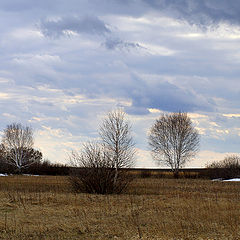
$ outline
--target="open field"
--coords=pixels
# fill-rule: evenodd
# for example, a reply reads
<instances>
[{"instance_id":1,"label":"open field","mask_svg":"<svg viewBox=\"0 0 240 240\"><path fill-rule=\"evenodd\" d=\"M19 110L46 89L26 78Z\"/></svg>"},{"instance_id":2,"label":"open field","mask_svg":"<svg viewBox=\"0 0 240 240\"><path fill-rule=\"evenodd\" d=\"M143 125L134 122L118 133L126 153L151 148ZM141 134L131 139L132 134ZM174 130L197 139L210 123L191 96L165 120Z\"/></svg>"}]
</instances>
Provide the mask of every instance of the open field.
<instances>
[{"instance_id":1,"label":"open field","mask_svg":"<svg viewBox=\"0 0 240 240\"><path fill-rule=\"evenodd\" d=\"M46 177L10 176L8 177L0 177L0 239L99 239L205 239L240 239L240 183L234 183L212 182L208 180L190 179L167 179L153 178L135 179L125 193L120 195L102 195L76 194L72 193L66 177Z\"/></svg>"}]
</instances>

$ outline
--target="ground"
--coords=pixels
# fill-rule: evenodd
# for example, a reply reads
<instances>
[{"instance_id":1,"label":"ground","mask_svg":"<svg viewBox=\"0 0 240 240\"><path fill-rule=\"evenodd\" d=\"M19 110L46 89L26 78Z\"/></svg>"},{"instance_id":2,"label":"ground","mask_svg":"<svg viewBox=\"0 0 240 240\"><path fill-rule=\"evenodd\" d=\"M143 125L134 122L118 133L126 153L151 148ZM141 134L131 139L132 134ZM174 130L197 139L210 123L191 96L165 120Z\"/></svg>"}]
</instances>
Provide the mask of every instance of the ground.
<instances>
[{"instance_id":1,"label":"ground","mask_svg":"<svg viewBox=\"0 0 240 240\"><path fill-rule=\"evenodd\" d=\"M240 239L240 182L213 182L209 180L185 179L135 178L125 193L118 195L99 195L79 193L73 193L66 177L9 176L0 178L0 239L55 239L152 239L175 239L219 239Z\"/></svg>"}]
</instances>

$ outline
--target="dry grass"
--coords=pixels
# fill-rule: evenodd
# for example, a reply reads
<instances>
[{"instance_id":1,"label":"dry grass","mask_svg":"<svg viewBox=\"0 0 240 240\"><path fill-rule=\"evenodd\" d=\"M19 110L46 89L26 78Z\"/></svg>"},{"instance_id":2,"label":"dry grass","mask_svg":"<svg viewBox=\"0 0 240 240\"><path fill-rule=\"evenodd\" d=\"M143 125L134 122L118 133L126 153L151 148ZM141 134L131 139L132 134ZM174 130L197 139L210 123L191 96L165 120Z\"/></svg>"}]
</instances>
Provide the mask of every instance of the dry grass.
<instances>
[{"instance_id":1,"label":"dry grass","mask_svg":"<svg viewBox=\"0 0 240 240\"><path fill-rule=\"evenodd\" d=\"M74 239L173 239L217 239L240 239L240 183L230 183L212 182L208 180L174 179L135 179L127 192L120 195L107 195L73 194L67 181L66 177L39 177L12 176L8 177L0 177L0 239Z\"/></svg>"},{"instance_id":2,"label":"dry grass","mask_svg":"<svg viewBox=\"0 0 240 240\"><path fill-rule=\"evenodd\" d=\"M133 176L137 178L175 178L174 175L174 173L170 171L149 170L148 170L130 170L129 173ZM193 179L202 178L208 179L211 178L207 175L207 171L200 171L195 170L191 171L181 171L180 170L178 178L189 178Z\"/></svg>"}]
</instances>

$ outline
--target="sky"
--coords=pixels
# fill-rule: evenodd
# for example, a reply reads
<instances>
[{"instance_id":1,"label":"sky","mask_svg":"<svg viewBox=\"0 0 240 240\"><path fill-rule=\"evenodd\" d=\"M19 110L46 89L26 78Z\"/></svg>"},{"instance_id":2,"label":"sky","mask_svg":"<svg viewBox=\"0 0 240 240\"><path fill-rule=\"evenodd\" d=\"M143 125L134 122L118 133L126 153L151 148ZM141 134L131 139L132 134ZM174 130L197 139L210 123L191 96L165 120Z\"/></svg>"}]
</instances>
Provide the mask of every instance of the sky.
<instances>
[{"instance_id":1,"label":"sky","mask_svg":"<svg viewBox=\"0 0 240 240\"><path fill-rule=\"evenodd\" d=\"M68 156L71 151L81 149L82 144L89 140L98 139L98 128L107 112L117 108L123 108L132 126L132 133L137 149L136 167L154 168L158 165L152 160L147 138L150 127L161 114L179 111L187 112L201 136L200 150L195 158L186 167L202 167L215 160L222 160L227 154L240 154L240 67L240 2L235 0L97 0L53 0L49 1L19 0L0 0L0 27L1 31L0 50L0 135L8 124L15 122L30 126L34 129L35 147L41 150L45 158L55 163L68 163Z\"/></svg>"}]
</instances>

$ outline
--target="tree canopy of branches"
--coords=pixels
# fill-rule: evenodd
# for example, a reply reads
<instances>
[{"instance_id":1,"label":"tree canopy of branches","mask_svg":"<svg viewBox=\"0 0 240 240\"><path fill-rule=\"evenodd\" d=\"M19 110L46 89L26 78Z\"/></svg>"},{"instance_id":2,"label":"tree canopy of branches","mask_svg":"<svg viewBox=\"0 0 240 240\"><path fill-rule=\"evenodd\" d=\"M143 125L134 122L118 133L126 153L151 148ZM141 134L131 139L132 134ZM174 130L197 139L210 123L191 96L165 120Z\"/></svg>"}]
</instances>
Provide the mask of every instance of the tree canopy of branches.
<instances>
[{"instance_id":1,"label":"tree canopy of branches","mask_svg":"<svg viewBox=\"0 0 240 240\"><path fill-rule=\"evenodd\" d=\"M89 142L84 144L81 153L72 152L71 158L72 166L78 167L72 170L72 174L70 178L71 182L73 186L76 191L91 193L103 194L120 193L127 185L129 181L128 177L120 171L120 173L118 176L117 181L115 181L115 170L113 166L112 162L109 156L106 152L102 144L95 142Z\"/></svg>"},{"instance_id":2,"label":"tree canopy of branches","mask_svg":"<svg viewBox=\"0 0 240 240\"><path fill-rule=\"evenodd\" d=\"M28 167L32 164L37 161L40 161L42 158L42 153L39 151L33 149L34 140L33 137L33 132L31 128L26 126L24 126L19 123L14 123L7 126L3 133L2 142L2 151L4 152L6 162L11 165L20 173L23 169Z\"/></svg>"},{"instance_id":3,"label":"tree canopy of branches","mask_svg":"<svg viewBox=\"0 0 240 240\"><path fill-rule=\"evenodd\" d=\"M179 169L195 156L199 148L200 138L197 130L193 126L191 119L188 117L187 113L177 112L179 113L164 114L158 119L154 123L150 130L149 139L149 144L151 148L153 157L159 165L164 165L170 167L174 173L175 177L178 177Z\"/></svg>"},{"instance_id":4,"label":"tree canopy of branches","mask_svg":"<svg viewBox=\"0 0 240 240\"><path fill-rule=\"evenodd\" d=\"M108 155L111 160L112 167L116 168L115 169L115 182L118 175L118 168L128 168L132 166L134 162L134 158L135 152L133 139L131 135L131 128L129 123L125 119L125 113L119 109L108 113L107 117L103 121L100 127L100 135L105 151L107 151Z\"/></svg>"},{"instance_id":5,"label":"tree canopy of branches","mask_svg":"<svg viewBox=\"0 0 240 240\"><path fill-rule=\"evenodd\" d=\"M120 110L116 110L109 113L100 126L100 133L101 141L97 143L91 142L86 143L80 153L72 152L70 158L73 165L82 168L79 170L75 171L71 180L78 189L88 192L104 194L109 193L119 193L126 187L129 182L130 178L128 178L124 168L128 168L133 165L135 152L133 140L131 134L131 129L128 121L125 120L125 113Z\"/></svg>"}]
</instances>

